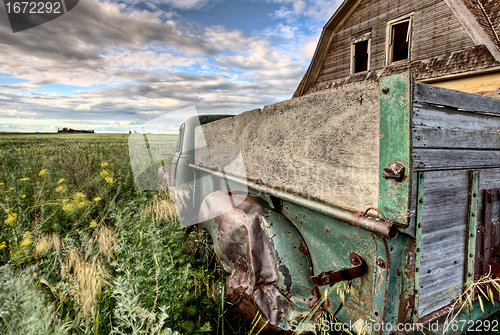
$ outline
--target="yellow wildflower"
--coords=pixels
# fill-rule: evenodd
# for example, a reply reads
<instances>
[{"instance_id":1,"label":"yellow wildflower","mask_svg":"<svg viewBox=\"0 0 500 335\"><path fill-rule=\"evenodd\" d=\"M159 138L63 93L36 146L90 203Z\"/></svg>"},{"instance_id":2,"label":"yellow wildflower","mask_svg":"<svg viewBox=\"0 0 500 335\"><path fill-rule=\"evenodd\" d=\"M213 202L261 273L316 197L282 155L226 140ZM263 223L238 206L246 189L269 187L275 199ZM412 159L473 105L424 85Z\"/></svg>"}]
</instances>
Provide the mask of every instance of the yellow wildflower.
<instances>
[{"instance_id":1,"label":"yellow wildflower","mask_svg":"<svg viewBox=\"0 0 500 335\"><path fill-rule=\"evenodd\" d=\"M14 190L14 188L12 187L10 188L8 189L10 190Z\"/></svg>"},{"instance_id":2,"label":"yellow wildflower","mask_svg":"<svg viewBox=\"0 0 500 335\"><path fill-rule=\"evenodd\" d=\"M72 209L73 208L73 204L72 203L68 203L69 201L69 199L63 199L62 204L63 202L63 207L62 209L67 212L70 212Z\"/></svg>"},{"instance_id":3,"label":"yellow wildflower","mask_svg":"<svg viewBox=\"0 0 500 335\"><path fill-rule=\"evenodd\" d=\"M108 171L106 170L102 170L101 172L100 170L100 174L104 179L107 175L108 177Z\"/></svg>"},{"instance_id":4,"label":"yellow wildflower","mask_svg":"<svg viewBox=\"0 0 500 335\"><path fill-rule=\"evenodd\" d=\"M30 231L26 231L23 235L23 240L21 244L22 248L23 247L29 246L32 242L33 236Z\"/></svg>"},{"instance_id":5,"label":"yellow wildflower","mask_svg":"<svg viewBox=\"0 0 500 335\"><path fill-rule=\"evenodd\" d=\"M12 209L13 208L8 208L4 211L7 213L9 213Z\"/></svg>"},{"instance_id":6,"label":"yellow wildflower","mask_svg":"<svg viewBox=\"0 0 500 335\"><path fill-rule=\"evenodd\" d=\"M59 186L54 190L57 192L64 192L68 190L66 189L68 189L66 185L65 186L64 184Z\"/></svg>"},{"instance_id":7,"label":"yellow wildflower","mask_svg":"<svg viewBox=\"0 0 500 335\"><path fill-rule=\"evenodd\" d=\"M21 244L22 247L25 247L30 245L32 241L30 238L27 238L23 240Z\"/></svg>"},{"instance_id":8,"label":"yellow wildflower","mask_svg":"<svg viewBox=\"0 0 500 335\"><path fill-rule=\"evenodd\" d=\"M100 201L102 199L99 197L95 197L93 200L96 202Z\"/></svg>"},{"instance_id":9,"label":"yellow wildflower","mask_svg":"<svg viewBox=\"0 0 500 335\"><path fill-rule=\"evenodd\" d=\"M22 178L17 181L26 181L30 180L30 179L26 177L27 178Z\"/></svg>"},{"instance_id":10,"label":"yellow wildflower","mask_svg":"<svg viewBox=\"0 0 500 335\"><path fill-rule=\"evenodd\" d=\"M13 222L17 219L18 215L17 213L12 213L8 215L6 220L4 222L5 224L9 224Z\"/></svg>"},{"instance_id":11,"label":"yellow wildflower","mask_svg":"<svg viewBox=\"0 0 500 335\"><path fill-rule=\"evenodd\" d=\"M2 250L6 247L6 243L4 240L0 245L0 250Z\"/></svg>"},{"instance_id":12,"label":"yellow wildflower","mask_svg":"<svg viewBox=\"0 0 500 335\"><path fill-rule=\"evenodd\" d=\"M109 164L107 162L103 162L99 164L101 165L100 166L103 168L107 167Z\"/></svg>"},{"instance_id":13,"label":"yellow wildflower","mask_svg":"<svg viewBox=\"0 0 500 335\"><path fill-rule=\"evenodd\" d=\"M97 226L97 222L95 220L91 220L90 224L90 228L95 228Z\"/></svg>"},{"instance_id":14,"label":"yellow wildflower","mask_svg":"<svg viewBox=\"0 0 500 335\"><path fill-rule=\"evenodd\" d=\"M45 250L47 248L48 242L45 238L42 238L39 242L36 247L36 252L41 252Z\"/></svg>"},{"instance_id":15,"label":"yellow wildflower","mask_svg":"<svg viewBox=\"0 0 500 335\"><path fill-rule=\"evenodd\" d=\"M62 178L56 183L59 184L60 184L64 182L65 180L66 179Z\"/></svg>"},{"instance_id":16,"label":"yellow wildflower","mask_svg":"<svg viewBox=\"0 0 500 335\"><path fill-rule=\"evenodd\" d=\"M39 176L42 176L46 174L47 173L46 169L42 169L39 173Z\"/></svg>"},{"instance_id":17,"label":"yellow wildflower","mask_svg":"<svg viewBox=\"0 0 500 335\"><path fill-rule=\"evenodd\" d=\"M114 182L112 178L110 177L106 177L105 180L108 184L112 184Z\"/></svg>"},{"instance_id":18,"label":"yellow wildflower","mask_svg":"<svg viewBox=\"0 0 500 335\"><path fill-rule=\"evenodd\" d=\"M26 195L24 193L21 197L22 199L26 198Z\"/></svg>"},{"instance_id":19,"label":"yellow wildflower","mask_svg":"<svg viewBox=\"0 0 500 335\"><path fill-rule=\"evenodd\" d=\"M73 198L75 200L81 200L86 199L86 195L80 192L79 192L75 194L74 193Z\"/></svg>"},{"instance_id":20,"label":"yellow wildflower","mask_svg":"<svg viewBox=\"0 0 500 335\"><path fill-rule=\"evenodd\" d=\"M3 186L4 184L5 183L0 183L0 186Z\"/></svg>"}]
</instances>

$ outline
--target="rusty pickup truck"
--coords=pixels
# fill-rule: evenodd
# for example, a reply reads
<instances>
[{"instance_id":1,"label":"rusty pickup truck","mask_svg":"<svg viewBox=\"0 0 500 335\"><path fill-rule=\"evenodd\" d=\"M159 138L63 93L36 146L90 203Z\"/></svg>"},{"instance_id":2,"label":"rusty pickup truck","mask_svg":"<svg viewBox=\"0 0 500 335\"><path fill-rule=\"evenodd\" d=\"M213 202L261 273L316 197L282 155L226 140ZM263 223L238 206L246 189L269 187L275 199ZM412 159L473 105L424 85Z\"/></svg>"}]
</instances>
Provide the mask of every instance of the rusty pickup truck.
<instances>
[{"instance_id":1,"label":"rusty pickup truck","mask_svg":"<svg viewBox=\"0 0 500 335\"><path fill-rule=\"evenodd\" d=\"M257 327L267 330L304 332L340 326L354 333L397 334L436 331L440 333L462 330L498 310L500 305L477 293L472 308L462 306L458 297L474 285L489 291L486 286L477 285L479 280L495 280L500 274L500 100L414 82L409 75L396 75L373 82L353 83L235 115L208 115L191 117L182 124L168 180L170 190L181 199L178 209L183 226L195 225L210 232L218 258L227 274L226 299L250 322L260 316ZM488 330L500 329L500 325L490 322Z\"/></svg>"}]
</instances>

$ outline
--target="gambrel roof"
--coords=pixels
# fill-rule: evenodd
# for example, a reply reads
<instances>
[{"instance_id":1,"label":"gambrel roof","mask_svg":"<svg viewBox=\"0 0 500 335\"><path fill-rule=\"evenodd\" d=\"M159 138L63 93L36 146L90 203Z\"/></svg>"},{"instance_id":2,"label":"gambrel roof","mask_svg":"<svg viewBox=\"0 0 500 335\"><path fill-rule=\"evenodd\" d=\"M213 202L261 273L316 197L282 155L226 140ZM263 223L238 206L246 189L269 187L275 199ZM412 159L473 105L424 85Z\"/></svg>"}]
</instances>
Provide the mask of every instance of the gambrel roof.
<instances>
[{"instance_id":1,"label":"gambrel roof","mask_svg":"<svg viewBox=\"0 0 500 335\"><path fill-rule=\"evenodd\" d=\"M476 46L484 45L496 61L500 63L500 0L439 0L446 3L470 37ZM343 24L364 0L345 0L324 27L315 52L309 67L294 95L294 97L302 95L313 85L317 78L334 36Z\"/></svg>"}]
</instances>

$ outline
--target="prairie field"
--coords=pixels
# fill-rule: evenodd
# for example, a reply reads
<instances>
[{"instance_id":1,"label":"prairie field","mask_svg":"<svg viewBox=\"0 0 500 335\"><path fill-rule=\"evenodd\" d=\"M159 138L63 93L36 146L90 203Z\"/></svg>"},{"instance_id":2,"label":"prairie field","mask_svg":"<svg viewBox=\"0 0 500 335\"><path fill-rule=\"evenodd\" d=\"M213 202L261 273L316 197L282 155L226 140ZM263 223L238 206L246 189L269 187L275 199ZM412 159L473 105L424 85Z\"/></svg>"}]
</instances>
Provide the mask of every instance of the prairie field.
<instances>
[{"instance_id":1,"label":"prairie field","mask_svg":"<svg viewBox=\"0 0 500 335\"><path fill-rule=\"evenodd\" d=\"M0 140L0 334L137 334L246 333L247 327L222 299L224 288L224 276L214 257L210 241L194 232L189 233L178 224L168 191L142 190L135 184L129 156L128 134L14 134L2 133ZM168 164L175 150L176 134L156 139L167 142L161 154L161 161ZM150 168L152 175L158 167ZM159 143L148 143L152 148Z\"/></svg>"}]
</instances>

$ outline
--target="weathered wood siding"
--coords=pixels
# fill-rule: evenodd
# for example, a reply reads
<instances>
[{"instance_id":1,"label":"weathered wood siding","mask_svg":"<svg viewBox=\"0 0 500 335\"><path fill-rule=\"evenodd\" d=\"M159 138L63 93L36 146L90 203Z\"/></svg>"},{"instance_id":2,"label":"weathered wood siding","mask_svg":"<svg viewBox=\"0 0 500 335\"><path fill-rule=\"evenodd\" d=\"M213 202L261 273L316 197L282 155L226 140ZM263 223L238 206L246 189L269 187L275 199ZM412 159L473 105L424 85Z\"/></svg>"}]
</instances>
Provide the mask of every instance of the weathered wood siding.
<instances>
[{"instance_id":1,"label":"weathered wood siding","mask_svg":"<svg viewBox=\"0 0 500 335\"><path fill-rule=\"evenodd\" d=\"M356 83L334 90L330 90L267 106L262 110L249 111L233 117L203 125L196 133L196 146L201 149L207 145L215 148L208 153L201 150L196 153L195 163L223 171L223 167L216 161L222 161L218 157L227 155L215 149L217 143L230 143L240 148L245 166L245 175L239 175L253 181L261 180L263 184L325 202L340 207L357 211L364 211L369 207L377 207L378 202L379 148L379 86L375 83ZM227 173L238 174L238 168Z\"/></svg>"},{"instance_id":2,"label":"weathered wood siding","mask_svg":"<svg viewBox=\"0 0 500 335\"><path fill-rule=\"evenodd\" d=\"M416 83L415 89L412 125L413 151L413 166L415 170L424 172L424 191L419 299L419 312L426 314L452 303L452 294L441 294L453 286L458 287L466 281L465 264L467 249L467 228L469 176L469 170L479 170L479 191L477 217L479 226L483 221L485 189L500 188L500 100ZM412 212L416 209L416 191L417 172L415 172L412 193ZM415 234L415 215L411 216L409 232ZM500 208L495 206L493 216L500 217Z\"/></svg>"},{"instance_id":3,"label":"weathered wood siding","mask_svg":"<svg viewBox=\"0 0 500 335\"><path fill-rule=\"evenodd\" d=\"M472 40L443 0L420 0L400 1L378 0L364 0L334 35L329 51L324 61L316 82L322 82L344 77L350 76L351 37L359 33L371 30L371 55L370 70L379 69L385 67L386 39L386 32L387 22L413 12L412 42L410 56L412 61L425 59L474 46Z\"/></svg>"}]
</instances>

